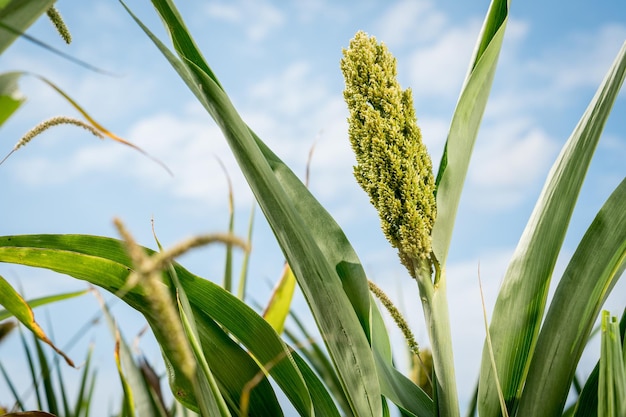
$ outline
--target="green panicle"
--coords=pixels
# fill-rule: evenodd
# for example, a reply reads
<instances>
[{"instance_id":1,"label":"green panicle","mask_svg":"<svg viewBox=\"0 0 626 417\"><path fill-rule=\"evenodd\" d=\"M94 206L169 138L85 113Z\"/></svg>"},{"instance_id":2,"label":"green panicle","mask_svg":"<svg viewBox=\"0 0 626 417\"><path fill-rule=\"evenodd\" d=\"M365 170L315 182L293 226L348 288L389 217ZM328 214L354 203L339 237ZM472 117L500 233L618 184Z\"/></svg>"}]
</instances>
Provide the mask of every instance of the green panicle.
<instances>
[{"instance_id":1,"label":"green panicle","mask_svg":"<svg viewBox=\"0 0 626 417\"><path fill-rule=\"evenodd\" d=\"M411 90L402 90L396 78L396 61L384 44L378 44L375 38L359 31L351 41L348 49L343 51L341 66L346 85L344 95L349 111L349 138L358 163L354 168L354 175L359 184L369 196L380 217L382 230L392 246L398 249L401 261L414 277L416 264L430 263L432 248L431 234L436 215L435 186L431 159L423 142L414 111Z\"/></svg>"}]
</instances>

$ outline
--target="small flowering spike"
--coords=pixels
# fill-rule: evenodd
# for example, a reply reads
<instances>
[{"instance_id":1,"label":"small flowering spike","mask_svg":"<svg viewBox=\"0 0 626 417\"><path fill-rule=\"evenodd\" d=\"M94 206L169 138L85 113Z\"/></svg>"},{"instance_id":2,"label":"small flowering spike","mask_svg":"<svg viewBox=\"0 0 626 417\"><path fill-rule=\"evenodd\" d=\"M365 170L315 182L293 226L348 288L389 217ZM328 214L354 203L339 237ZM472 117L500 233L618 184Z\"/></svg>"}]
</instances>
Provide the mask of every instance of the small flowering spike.
<instances>
[{"instance_id":1,"label":"small flowering spike","mask_svg":"<svg viewBox=\"0 0 626 417\"><path fill-rule=\"evenodd\" d=\"M435 184L430 157L421 137L421 131L417 125L410 88L403 92L396 78L396 61L385 46L363 32L357 32L348 49L343 51L341 66L346 85L344 97L349 109L349 138L358 163L354 168L354 175L360 186L366 191L379 214L383 231L392 246L398 249L401 260L412 276L416 277L416 265L430 264L432 245L431 234L436 215Z\"/></svg>"},{"instance_id":2,"label":"small flowering spike","mask_svg":"<svg viewBox=\"0 0 626 417\"><path fill-rule=\"evenodd\" d=\"M11 151L0 161L0 165L4 163L13 153L30 142L34 138L45 131L55 126L62 125L73 125L81 127L101 139L105 139L101 132L96 129L92 126L78 119L65 116L55 116L40 123L27 132L17 143Z\"/></svg>"},{"instance_id":3,"label":"small flowering spike","mask_svg":"<svg viewBox=\"0 0 626 417\"><path fill-rule=\"evenodd\" d=\"M71 34L58 10L55 6L51 6L47 11L47 15L50 20L53 24L61 37L66 43L66 44L70 44L72 40Z\"/></svg>"}]
</instances>

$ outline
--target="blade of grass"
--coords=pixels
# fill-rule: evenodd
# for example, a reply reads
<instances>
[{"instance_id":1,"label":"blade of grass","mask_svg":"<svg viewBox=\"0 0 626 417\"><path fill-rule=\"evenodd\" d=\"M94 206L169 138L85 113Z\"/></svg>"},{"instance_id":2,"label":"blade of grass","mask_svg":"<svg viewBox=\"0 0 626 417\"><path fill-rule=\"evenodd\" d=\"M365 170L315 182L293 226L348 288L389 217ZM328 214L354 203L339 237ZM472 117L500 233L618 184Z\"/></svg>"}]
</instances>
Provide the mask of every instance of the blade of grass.
<instances>
[{"instance_id":1,"label":"blade of grass","mask_svg":"<svg viewBox=\"0 0 626 417\"><path fill-rule=\"evenodd\" d=\"M57 396L53 385L52 376L50 365L46 356L39 338L33 335L33 340L37 356L37 360L39 365L40 375L43 386L47 406L47 410L53 414L58 415L59 411L57 401Z\"/></svg>"},{"instance_id":2,"label":"blade of grass","mask_svg":"<svg viewBox=\"0 0 626 417\"><path fill-rule=\"evenodd\" d=\"M443 154L440 162L436 180L437 216L432 232L433 240L433 250L440 265L445 266L457 211L473 148L490 91L495 72L508 18L509 0L493 0L490 5L476 47L451 123Z\"/></svg>"},{"instance_id":3,"label":"blade of grass","mask_svg":"<svg viewBox=\"0 0 626 417\"><path fill-rule=\"evenodd\" d=\"M91 402L89 397L93 392L93 385L95 382L95 371L92 371L91 367L93 354L93 344L88 351L86 360L83 369L79 385L79 389L72 412L66 412L65 415L69 416L80 417L84 415L88 415Z\"/></svg>"},{"instance_id":4,"label":"blade of grass","mask_svg":"<svg viewBox=\"0 0 626 417\"><path fill-rule=\"evenodd\" d=\"M228 210L229 214L228 231L229 233L234 234L234 194L232 181L221 159L216 158L221 168L225 175L227 181L228 197ZM227 291L232 292L232 256L233 250L232 245L228 244L226 246L226 253L224 273L223 286Z\"/></svg>"},{"instance_id":5,"label":"blade of grass","mask_svg":"<svg viewBox=\"0 0 626 417\"><path fill-rule=\"evenodd\" d=\"M1 275L0 277L0 304L2 305L10 312L27 328L38 338L54 349L59 355L63 357L70 366L75 367L72 361L65 353L55 346L35 320L34 315L30 307L26 302Z\"/></svg>"},{"instance_id":6,"label":"blade of grass","mask_svg":"<svg viewBox=\"0 0 626 417\"><path fill-rule=\"evenodd\" d=\"M244 257L242 261L241 270L239 279L238 290L238 298L243 301L245 300L245 293L246 289L248 268L251 251L244 252ZM251 209L248 225L248 230L246 242L250 247L252 243L252 238L255 210L256 206L253 202Z\"/></svg>"},{"instance_id":7,"label":"blade of grass","mask_svg":"<svg viewBox=\"0 0 626 417\"><path fill-rule=\"evenodd\" d=\"M490 330L498 372L509 411L516 408L525 383L543 316L551 276L582 184L601 133L626 74L626 43L622 48L604 80L554 164L509 265L494 308ZM483 417L500 416L499 400L493 382L493 371L489 363L489 355L485 347L481 364L479 396L479 414Z\"/></svg>"},{"instance_id":8,"label":"blade of grass","mask_svg":"<svg viewBox=\"0 0 626 417\"><path fill-rule=\"evenodd\" d=\"M503 394L502 395L501 385L498 378L497 371L493 349L489 332L489 327L483 289L481 280L479 272L478 274L479 290L480 292L484 324L486 333L486 341L487 347L489 352L491 365L494 371L495 381L497 391L500 403L501 412L504 417L509 417L509 416Z\"/></svg>"},{"instance_id":9,"label":"blade of grass","mask_svg":"<svg viewBox=\"0 0 626 417\"><path fill-rule=\"evenodd\" d=\"M78 291L47 296L41 297L30 300L25 301L31 309L53 303L66 300L86 294L90 290L82 290ZM0 310L0 321L1 321L13 316L13 314L7 310Z\"/></svg>"},{"instance_id":10,"label":"blade of grass","mask_svg":"<svg viewBox=\"0 0 626 417\"><path fill-rule=\"evenodd\" d=\"M24 410L24 405L23 401L21 397L18 393L13 381L0 361L0 371L2 374L6 384L10 391L13 396L13 400L15 404L15 408L19 410Z\"/></svg>"},{"instance_id":11,"label":"blade of grass","mask_svg":"<svg viewBox=\"0 0 626 417\"><path fill-rule=\"evenodd\" d=\"M199 367L196 373L197 384L196 391L196 397L199 401L199 407L202 415L211 416L232 417L228 408L202 350L193 312L191 306L174 268L170 266L170 275L175 287L177 295L178 308L186 335L195 356Z\"/></svg>"},{"instance_id":12,"label":"blade of grass","mask_svg":"<svg viewBox=\"0 0 626 417\"><path fill-rule=\"evenodd\" d=\"M10 31L4 29L0 30L0 54L22 33L54 4L55 0L10 0L4 2L0 10L0 22L10 25L17 33Z\"/></svg>"}]
</instances>

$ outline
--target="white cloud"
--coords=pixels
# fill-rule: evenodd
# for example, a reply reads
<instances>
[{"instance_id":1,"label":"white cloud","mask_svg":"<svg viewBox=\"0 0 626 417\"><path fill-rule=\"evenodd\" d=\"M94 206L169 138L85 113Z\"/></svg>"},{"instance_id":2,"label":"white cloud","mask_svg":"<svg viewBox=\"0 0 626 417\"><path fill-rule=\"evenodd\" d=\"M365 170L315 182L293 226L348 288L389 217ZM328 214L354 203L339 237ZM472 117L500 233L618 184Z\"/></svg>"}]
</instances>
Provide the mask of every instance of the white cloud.
<instances>
[{"instance_id":1,"label":"white cloud","mask_svg":"<svg viewBox=\"0 0 626 417\"><path fill-rule=\"evenodd\" d=\"M338 2L322 0L301 0L297 2L293 2L293 6L297 8L298 19L307 23L319 18L329 19L339 21L346 21L351 15L351 10Z\"/></svg>"},{"instance_id":2,"label":"white cloud","mask_svg":"<svg viewBox=\"0 0 626 417\"><path fill-rule=\"evenodd\" d=\"M133 168L133 173L143 181L153 186L165 186L173 196L184 199L199 200L206 203L210 206L223 205L225 199L217 196L226 196L226 177L216 158L220 158L224 164L237 192L238 200L246 202L251 198L248 188L227 146L226 141L217 126L206 117L197 117L187 114L180 116L169 114L158 114L145 119L134 125L129 135L138 145L165 163L174 172L174 178L168 178L160 167L140 154L132 157L137 161Z\"/></svg>"},{"instance_id":3,"label":"white cloud","mask_svg":"<svg viewBox=\"0 0 626 417\"><path fill-rule=\"evenodd\" d=\"M480 135L469 172L470 183L477 191L476 205L493 209L509 208L517 204L522 200L530 186L538 180L542 174L546 174L549 167L556 155L557 145L543 130L533 126L529 120L510 118L487 127Z\"/></svg>"},{"instance_id":4,"label":"white cloud","mask_svg":"<svg viewBox=\"0 0 626 417\"><path fill-rule=\"evenodd\" d=\"M406 0L393 4L381 17L377 23L377 35L380 40L391 46L399 46L417 41L429 41L435 38L441 34L448 19L443 13L436 9L430 1L416 1Z\"/></svg>"},{"instance_id":5,"label":"white cloud","mask_svg":"<svg viewBox=\"0 0 626 417\"><path fill-rule=\"evenodd\" d=\"M204 8L206 12L210 17L239 24L244 28L249 40L253 42L258 42L264 40L271 32L285 23L286 19L284 12L270 3L265 1L241 0L235 4L221 3L211 3Z\"/></svg>"},{"instance_id":6,"label":"white cloud","mask_svg":"<svg viewBox=\"0 0 626 417\"><path fill-rule=\"evenodd\" d=\"M215 2L211 2L210 4L206 5L206 11L209 16L217 19L222 20L233 22L238 22L242 20L243 16L242 9L232 4L219 3Z\"/></svg>"},{"instance_id":7,"label":"white cloud","mask_svg":"<svg viewBox=\"0 0 626 417\"><path fill-rule=\"evenodd\" d=\"M545 48L539 57L531 60L527 67L532 73L550 81L554 95L558 97L559 92L572 90L583 87L597 87L604 76L626 38L626 26L615 24L607 24L592 32L578 32Z\"/></svg>"},{"instance_id":8,"label":"white cloud","mask_svg":"<svg viewBox=\"0 0 626 417\"><path fill-rule=\"evenodd\" d=\"M480 29L480 22L476 20L470 20L461 27L455 27L443 32L434 43L424 47L418 47L409 59L409 71L411 78L411 83L415 96L423 100L425 97L443 99L454 99L458 94L468 67L476 39Z\"/></svg>"},{"instance_id":9,"label":"white cloud","mask_svg":"<svg viewBox=\"0 0 626 417\"><path fill-rule=\"evenodd\" d=\"M250 95L252 100L256 100L271 105L272 110L278 111L280 115L292 118L297 115L302 115L305 111L314 110L314 106L320 105L327 97L329 93L323 84L323 81L316 77L311 66L308 62L300 61L291 64L284 70L257 83L251 90Z\"/></svg>"}]
</instances>

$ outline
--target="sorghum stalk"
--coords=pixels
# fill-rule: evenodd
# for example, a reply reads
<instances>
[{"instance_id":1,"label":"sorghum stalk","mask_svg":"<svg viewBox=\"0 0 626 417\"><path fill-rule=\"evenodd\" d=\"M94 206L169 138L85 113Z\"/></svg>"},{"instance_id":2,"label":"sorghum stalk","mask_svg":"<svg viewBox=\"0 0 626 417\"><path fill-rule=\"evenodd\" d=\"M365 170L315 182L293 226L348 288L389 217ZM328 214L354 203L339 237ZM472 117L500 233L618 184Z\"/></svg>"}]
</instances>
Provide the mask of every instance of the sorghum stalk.
<instances>
[{"instance_id":1,"label":"sorghum stalk","mask_svg":"<svg viewBox=\"0 0 626 417\"><path fill-rule=\"evenodd\" d=\"M354 168L354 175L359 184L369 196L380 217L382 230L393 247L397 249L401 262L417 282L433 351L433 359L437 382L437 400L440 416L459 416L445 285L445 277L432 252L432 230L436 216L435 181L430 157L423 142L414 111L411 90L402 90L396 78L396 61L385 46L363 32L358 32L352 40L341 61L341 67L346 83L344 95L349 111L349 138L358 163Z\"/></svg>"}]
</instances>

